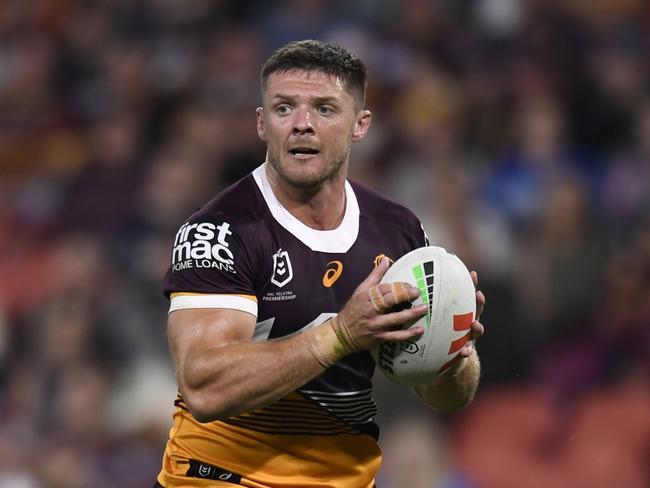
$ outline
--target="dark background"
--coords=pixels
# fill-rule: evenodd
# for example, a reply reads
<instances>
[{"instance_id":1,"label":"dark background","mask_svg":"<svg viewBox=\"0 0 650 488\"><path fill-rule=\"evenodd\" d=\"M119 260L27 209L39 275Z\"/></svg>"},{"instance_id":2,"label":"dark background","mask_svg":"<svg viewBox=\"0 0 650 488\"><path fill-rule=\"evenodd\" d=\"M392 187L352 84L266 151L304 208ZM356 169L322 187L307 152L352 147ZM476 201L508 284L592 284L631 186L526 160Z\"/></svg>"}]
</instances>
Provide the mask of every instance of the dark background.
<instances>
[{"instance_id":1,"label":"dark background","mask_svg":"<svg viewBox=\"0 0 650 488\"><path fill-rule=\"evenodd\" d=\"M195 207L264 161L264 145L256 138L254 109L260 104L258 69L272 50L288 41L310 37L337 42L360 56L369 67L368 107L375 113L369 136L352 151L352 176L416 210L433 243L449 248L477 271L488 302L483 318L487 331L478 346L485 373L475 404L449 417L426 410L407 389L376 376L385 461L379 480L380 488L412 487L649 487L650 431L650 8L644 0L302 1L152 0L105 1L5 0L0 3L0 484L3 488L149 487L159 468L176 388L164 337L167 304L160 291L175 230Z\"/></svg>"}]
</instances>

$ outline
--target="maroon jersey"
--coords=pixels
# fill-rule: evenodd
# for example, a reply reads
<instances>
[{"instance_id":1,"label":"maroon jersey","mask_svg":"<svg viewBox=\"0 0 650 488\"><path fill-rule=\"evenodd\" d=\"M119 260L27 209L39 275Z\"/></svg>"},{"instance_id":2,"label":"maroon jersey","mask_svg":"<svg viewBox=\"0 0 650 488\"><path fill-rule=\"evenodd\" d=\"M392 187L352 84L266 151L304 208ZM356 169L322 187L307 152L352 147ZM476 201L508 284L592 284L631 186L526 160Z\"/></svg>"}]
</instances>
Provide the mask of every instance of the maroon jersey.
<instances>
[{"instance_id":1,"label":"maroon jersey","mask_svg":"<svg viewBox=\"0 0 650 488\"><path fill-rule=\"evenodd\" d=\"M250 175L231 186L193 214L179 230L174 241L171 266L165 278L165 294L171 298L170 311L188 308L225 308L241 310L258 317L253 341L262 341L285 336L320 324L337 314L382 255L395 260L413 249L426 245L426 236L418 219L406 208L357 183L345 182L346 208L343 220L337 229L321 231L307 227L288 212L273 195L263 164ZM267 407L221 421L201 425L190 416L180 396L175 403L178 407L159 481L165 486L173 486L174 476L191 475L200 463L209 472L234 474L243 486L329 486L334 476L341 480L337 486L370 486L380 461L380 452L376 445L378 430L373 420L376 413L371 387L374 363L370 354L365 351L348 356L290 395ZM297 467L290 462L261 467L259 456L273 456L273 444L285 458L288 452L293 454L301 475L294 479ZM322 457L304 454L315 447L323 451Z\"/></svg>"}]
</instances>

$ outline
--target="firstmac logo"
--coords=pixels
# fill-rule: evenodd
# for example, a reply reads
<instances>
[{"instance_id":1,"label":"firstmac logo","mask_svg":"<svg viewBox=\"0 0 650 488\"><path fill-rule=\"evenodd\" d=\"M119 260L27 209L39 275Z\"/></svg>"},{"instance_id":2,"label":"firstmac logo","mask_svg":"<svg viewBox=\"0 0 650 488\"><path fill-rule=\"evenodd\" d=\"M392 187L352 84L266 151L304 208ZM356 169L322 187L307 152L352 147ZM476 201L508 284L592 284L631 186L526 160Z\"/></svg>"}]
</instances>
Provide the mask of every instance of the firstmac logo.
<instances>
[{"instance_id":1,"label":"firstmac logo","mask_svg":"<svg viewBox=\"0 0 650 488\"><path fill-rule=\"evenodd\" d=\"M234 255L230 247L229 238L232 234L229 223L223 222L218 225L210 222L192 223L186 223L179 230L176 235L172 252L172 268L174 272L192 268L214 268L235 274Z\"/></svg>"},{"instance_id":2,"label":"firstmac logo","mask_svg":"<svg viewBox=\"0 0 650 488\"><path fill-rule=\"evenodd\" d=\"M431 326L431 320L433 304L432 297L434 285L434 261L429 261L417 265L412 268L412 271L416 281L416 284L420 292L420 297L423 303L428 306L427 321L427 327Z\"/></svg>"}]
</instances>

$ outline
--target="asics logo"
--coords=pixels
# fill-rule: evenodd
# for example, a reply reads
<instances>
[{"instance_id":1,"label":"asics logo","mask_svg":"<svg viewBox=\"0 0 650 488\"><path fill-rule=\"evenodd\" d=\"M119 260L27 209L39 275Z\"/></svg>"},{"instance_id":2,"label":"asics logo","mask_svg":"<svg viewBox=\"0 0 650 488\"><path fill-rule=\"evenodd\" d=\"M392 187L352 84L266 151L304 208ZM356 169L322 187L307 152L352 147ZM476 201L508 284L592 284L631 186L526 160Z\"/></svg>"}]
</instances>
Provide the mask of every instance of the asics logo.
<instances>
[{"instance_id":1,"label":"asics logo","mask_svg":"<svg viewBox=\"0 0 650 488\"><path fill-rule=\"evenodd\" d=\"M330 261L323 277L322 281L323 285L327 288L331 287L338 279L341 275L343 270L343 265L341 261L336 260L334 261Z\"/></svg>"}]
</instances>

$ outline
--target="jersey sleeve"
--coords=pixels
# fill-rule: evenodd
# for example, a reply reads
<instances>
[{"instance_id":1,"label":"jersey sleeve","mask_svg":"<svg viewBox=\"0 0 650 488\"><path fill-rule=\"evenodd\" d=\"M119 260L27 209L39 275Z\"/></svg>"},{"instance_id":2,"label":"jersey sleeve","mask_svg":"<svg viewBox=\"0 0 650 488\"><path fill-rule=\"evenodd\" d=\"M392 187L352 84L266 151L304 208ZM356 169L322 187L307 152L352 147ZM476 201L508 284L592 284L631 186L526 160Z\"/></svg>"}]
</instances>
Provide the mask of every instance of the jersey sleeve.
<instances>
[{"instance_id":1,"label":"jersey sleeve","mask_svg":"<svg viewBox=\"0 0 650 488\"><path fill-rule=\"evenodd\" d=\"M405 217L405 221L409 224L404 228L409 245L412 249L411 250L430 245L428 235L423 225L418 217L409 210Z\"/></svg>"},{"instance_id":2,"label":"jersey sleeve","mask_svg":"<svg viewBox=\"0 0 650 488\"><path fill-rule=\"evenodd\" d=\"M430 242L425 228L421 221L416 217L417 225L414 231L416 242L419 242L418 247L430 246Z\"/></svg>"},{"instance_id":3,"label":"jersey sleeve","mask_svg":"<svg viewBox=\"0 0 650 488\"><path fill-rule=\"evenodd\" d=\"M164 293L170 300L170 312L181 309L204 308L223 308L240 310L257 316L257 302L251 250L246 247L255 243L255 238L246 239L247 226L238 225L225 217L206 217L199 214L181 226L175 236L172 248L171 263L164 280Z\"/></svg>"}]
</instances>

